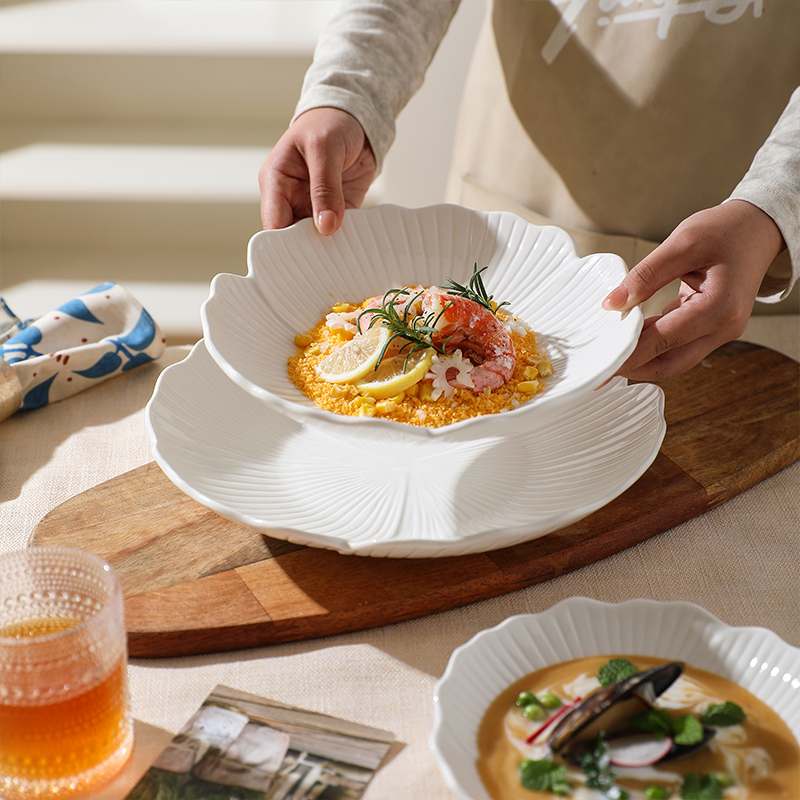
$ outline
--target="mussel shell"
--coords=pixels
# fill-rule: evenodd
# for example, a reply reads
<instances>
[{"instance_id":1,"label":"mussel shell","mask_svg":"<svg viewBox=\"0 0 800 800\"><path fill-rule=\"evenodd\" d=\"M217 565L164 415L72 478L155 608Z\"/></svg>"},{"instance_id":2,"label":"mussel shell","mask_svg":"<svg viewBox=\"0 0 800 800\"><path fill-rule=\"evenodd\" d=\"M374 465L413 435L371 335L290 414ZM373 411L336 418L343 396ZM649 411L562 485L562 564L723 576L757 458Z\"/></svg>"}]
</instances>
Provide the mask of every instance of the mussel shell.
<instances>
[{"instance_id":1,"label":"mussel shell","mask_svg":"<svg viewBox=\"0 0 800 800\"><path fill-rule=\"evenodd\" d=\"M563 754L581 731L616 703L634 695L650 705L678 679L685 665L681 662L670 662L635 674L616 683L597 690L563 717L555 726L547 742L554 753Z\"/></svg>"}]
</instances>

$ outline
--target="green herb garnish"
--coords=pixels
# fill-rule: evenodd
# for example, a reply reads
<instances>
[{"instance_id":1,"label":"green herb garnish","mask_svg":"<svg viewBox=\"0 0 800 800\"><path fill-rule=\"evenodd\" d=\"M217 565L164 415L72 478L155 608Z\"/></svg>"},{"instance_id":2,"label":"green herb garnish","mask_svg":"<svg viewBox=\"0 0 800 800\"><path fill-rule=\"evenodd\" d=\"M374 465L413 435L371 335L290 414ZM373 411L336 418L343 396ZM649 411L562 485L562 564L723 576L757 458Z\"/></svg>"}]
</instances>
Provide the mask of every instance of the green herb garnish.
<instances>
[{"instance_id":1,"label":"green herb garnish","mask_svg":"<svg viewBox=\"0 0 800 800\"><path fill-rule=\"evenodd\" d=\"M505 305L509 305L509 301L505 301L494 306L492 303L492 295L489 295L483 282L481 275L482 272L488 269L488 265L478 270L476 261L473 268L473 274L467 286L458 283L449 277L446 277L447 285L440 286L449 294L463 297L479 304L494 314L496 310Z\"/></svg>"},{"instance_id":2,"label":"green herb garnish","mask_svg":"<svg viewBox=\"0 0 800 800\"><path fill-rule=\"evenodd\" d=\"M572 788L567 779L566 766L557 766L552 760L546 759L536 760L526 759L520 764L519 771L521 785L527 789L541 792L548 791L561 796L570 794Z\"/></svg>"},{"instance_id":3,"label":"green herb garnish","mask_svg":"<svg viewBox=\"0 0 800 800\"><path fill-rule=\"evenodd\" d=\"M384 295L381 307L367 308L359 314L358 321L365 314L373 314L368 327L380 322L392 332L381 351L375 366L376 371L382 361L391 342L398 338L405 340L399 351L407 351L404 368L412 354L422 349L432 348L438 352L445 354L446 339L439 348L433 342L432 337L437 331L435 325L447 306L437 315L432 313L424 317L411 315L409 310L414 302L423 292L420 292L412 297L408 289L392 289ZM396 303L397 298L404 295L410 298L404 303Z\"/></svg>"},{"instance_id":4,"label":"green herb garnish","mask_svg":"<svg viewBox=\"0 0 800 800\"><path fill-rule=\"evenodd\" d=\"M689 773L684 778L681 788L681 796L682 800L722 800L725 788L723 784L716 775L712 774L703 775L702 777L697 773Z\"/></svg>"},{"instance_id":5,"label":"green herb garnish","mask_svg":"<svg viewBox=\"0 0 800 800\"><path fill-rule=\"evenodd\" d=\"M630 794L616 784L616 774L611 768L608 743L601 731L595 740L590 749L579 754L577 758L579 765L586 776L586 787L600 790L608 800L628 800Z\"/></svg>"},{"instance_id":6,"label":"green herb garnish","mask_svg":"<svg viewBox=\"0 0 800 800\"><path fill-rule=\"evenodd\" d=\"M723 703L710 705L701 717L701 722L712 727L725 727L735 725L745 721L746 717L742 708L733 702L727 701Z\"/></svg>"},{"instance_id":7,"label":"green herb garnish","mask_svg":"<svg viewBox=\"0 0 800 800\"><path fill-rule=\"evenodd\" d=\"M631 726L643 731L651 733L658 739L671 734L675 743L681 745L689 745L698 743L703 741L703 725L694 717L685 715L674 718L663 709L651 708L632 716L627 720Z\"/></svg>"},{"instance_id":8,"label":"green herb garnish","mask_svg":"<svg viewBox=\"0 0 800 800\"><path fill-rule=\"evenodd\" d=\"M644 795L647 800L667 800L670 796L670 791L662 786L656 785L652 785L645 788Z\"/></svg>"},{"instance_id":9,"label":"green herb garnish","mask_svg":"<svg viewBox=\"0 0 800 800\"><path fill-rule=\"evenodd\" d=\"M655 708L651 708L647 710L631 716L628 721L631 726L643 731L654 734L654 737L660 739L667 735L672 733L674 728L672 717L664 710Z\"/></svg>"},{"instance_id":10,"label":"green herb garnish","mask_svg":"<svg viewBox=\"0 0 800 800\"><path fill-rule=\"evenodd\" d=\"M602 666L598 672L598 679L602 687L605 687L614 684L637 673L638 669L629 660L622 658L617 659L612 659Z\"/></svg>"},{"instance_id":11,"label":"green herb garnish","mask_svg":"<svg viewBox=\"0 0 800 800\"><path fill-rule=\"evenodd\" d=\"M674 731L673 741L679 745L690 745L702 742L704 737L703 724L693 716L686 715L676 717L673 721Z\"/></svg>"}]
</instances>

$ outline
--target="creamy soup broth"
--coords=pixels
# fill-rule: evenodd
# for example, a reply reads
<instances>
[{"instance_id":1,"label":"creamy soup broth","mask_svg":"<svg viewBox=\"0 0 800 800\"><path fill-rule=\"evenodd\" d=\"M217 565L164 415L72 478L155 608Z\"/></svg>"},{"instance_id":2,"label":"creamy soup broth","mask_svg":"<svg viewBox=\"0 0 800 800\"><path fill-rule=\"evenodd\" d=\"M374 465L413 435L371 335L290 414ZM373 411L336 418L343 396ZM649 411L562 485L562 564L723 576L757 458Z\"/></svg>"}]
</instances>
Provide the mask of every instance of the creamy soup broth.
<instances>
[{"instance_id":1,"label":"creamy soup broth","mask_svg":"<svg viewBox=\"0 0 800 800\"><path fill-rule=\"evenodd\" d=\"M659 699L657 705L674 714L699 714L711 703L730 701L742 706L747 718L742 724L718 730L710 745L696 753L664 764L632 770L615 766L618 784L631 791L631 798L642 797L645 787L656 783L672 790L671 797L678 798L683 775L693 772L701 774L723 772L733 775L737 784L725 790L725 800L768 798L772 800L798 800L800 796L800 747L788 727L776 712L745 689L722 677L687 665L682 675ZM477 765L484 784L494 800L552 800L556 795L531 791L520 785L517 768L524 758L544 758L525 745L525 739L537 725L522 717L515 700L521 691L530 691L538 696L551 691L566 701L585 696L598 687L597 672L610 658L628 658L641 671L668 661L639 656L603 656L578 659L541 669L517 681L496 698L484 716L478 734L479 755ZM579 782L582 775L579 769L570 767L570 780L574 787L573 800L593 796Z\"/></svg>"}]
</instances>

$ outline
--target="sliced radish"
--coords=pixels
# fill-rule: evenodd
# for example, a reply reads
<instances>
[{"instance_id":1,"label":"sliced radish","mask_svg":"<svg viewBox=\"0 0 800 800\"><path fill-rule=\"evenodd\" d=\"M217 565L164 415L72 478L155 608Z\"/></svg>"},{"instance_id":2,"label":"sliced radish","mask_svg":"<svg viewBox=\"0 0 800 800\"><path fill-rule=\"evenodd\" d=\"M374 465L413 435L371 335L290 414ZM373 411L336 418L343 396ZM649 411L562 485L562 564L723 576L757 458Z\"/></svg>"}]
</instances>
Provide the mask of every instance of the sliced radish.
<instances>
[{"instance_id":1,"label":"sliced radish","mask_svg":"<svg viewBox=\"0 0 800 800\"><path fill-rule=\"evenodd\" d=\"M650 734L635 734L608 740L610 764L621 767L629 767L633 768L647 766L657 763L670 752L673 742L671 738L666 736L660 739L656 739Z\"/></svg>"}]
</instances>

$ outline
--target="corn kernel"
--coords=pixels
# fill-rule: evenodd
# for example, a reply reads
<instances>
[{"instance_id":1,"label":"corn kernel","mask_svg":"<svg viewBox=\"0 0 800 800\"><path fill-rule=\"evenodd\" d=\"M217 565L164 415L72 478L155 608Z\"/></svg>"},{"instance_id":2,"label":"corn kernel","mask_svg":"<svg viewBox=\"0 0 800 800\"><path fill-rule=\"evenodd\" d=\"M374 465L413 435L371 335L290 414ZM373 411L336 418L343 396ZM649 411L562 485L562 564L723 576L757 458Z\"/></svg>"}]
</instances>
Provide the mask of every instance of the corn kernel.
<instances>
[{"instance_id":1,"label":"corn kernel","mask_svg":"<svg viewBox=\"0 0 800 800\"><path fill-rule=\"evenodd\" d=\"M294 342L297 347L306 347L311 344L312 338L309 334L296 334L294 337Z\"/></svg>"},{"instance_id":2,"label":"corn kernel","mask_svg":"<svg viewBox=\"0 0 800 800\"><path fill-rule=\"evenodd\" d=\"M331 307L331 313L342 313L346 312L350 310L350 304L342 302L340 302Z\"/></svg>"},{"instance_id":3,"label":"corn kernel","mask_svg":"<svg viewBox=\"0 0 800 800\"><path fill-rule=\"evenodd\" d=\"M376 415L376 407L373 405L365 404L358 407L358 416L362 416L373 417Z\"/></svg>"},{"instance_id":4,"label":"corn kernel","mask_svg":"<svg viewBox=\"0 0 800 800\"><path fill-rule=\"evenodd\" d=\"M546 361L542 361L539 366L539 372L541 377L549 377L552 373L552 365Z\"/></svg>"},{"instance_id":5,"label":"corn kernel","mask_svg":"<svg viewBox=\"0 0 800 800\"><path fill-rule=\"evenodd\" d=\"M523 375L526 380L533 380L539 377L539 369L535 366L524 367Z\"/></svg>"},{"instance_id":6,"label":"corn kernel","mask_svg":"<svg viewBox=\"0 0 800 800\"><path fill-rule=\"evenodd\" d=\"M347 396L349 394L349 390L346 386L339 384L333 384L329 390L330 394L334 396L339 398Z\"/></svg>"},{"instance_id":7,"label":"corn kernel","mask_svg":"<svg viewBox=\"0 0 800 800\"><path fill-rule=\"evenodd\" d=\"M423 382L419 384L418 396L420 400L426 401L430 401L432 398L432 384L427 382Z\"/></svg>"},{"instance_id":8,"label":"corn kernel","mask_svg":"<svg viewBox=\"0 0 800 800\"><path fill-rule=\"evenodd\" d=\"M376 411L379 415L385 415L390 413L396 409L399 404L391 398L387 398L376 403L375 407Z\"/></svg>"},{"instance_id":9,"label":"corn kernel","mask_svg":"<svg viewBox=\"0 0 800 800\"><path fill-rule=\"evenodd\" d=\"M376 400L372 397L368 395L360 395L354 398L353 402L357 407L364 406L375 406Z\"/></svg>"},{"instance_id":10,"label":"corn kernel","mask_svg":"<svg viewBox=\"0 0 800 800\"><path fill-rule=\"evenodd\" d=\"M539 389L540 385L538 380L529 380L521 382L517 385L517 391L529 394L535 394Z\"/></svg>"}]
</instances>

